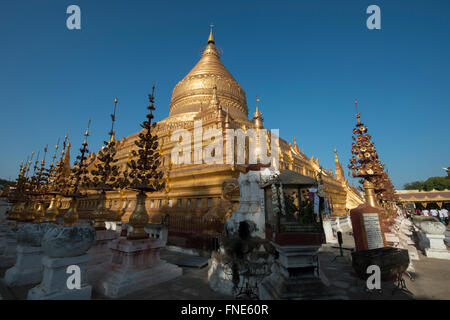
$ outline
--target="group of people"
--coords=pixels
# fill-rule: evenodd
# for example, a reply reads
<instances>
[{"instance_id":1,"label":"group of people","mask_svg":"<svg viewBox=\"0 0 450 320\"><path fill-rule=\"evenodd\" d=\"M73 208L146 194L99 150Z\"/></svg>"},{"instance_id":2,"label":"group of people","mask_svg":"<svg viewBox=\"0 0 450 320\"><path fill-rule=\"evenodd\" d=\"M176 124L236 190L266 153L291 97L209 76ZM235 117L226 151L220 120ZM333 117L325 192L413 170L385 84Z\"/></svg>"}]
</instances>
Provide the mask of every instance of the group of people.
<instances>
[{"instance_id":1,"label":"group of people","mask_svg":"<svg viewBox=\"0 0 450 320\"><path fill-rule=\"evenodd\" d=\"M424 216L432 216L438 218L439 220L440 221L446 225L448 225L449 221L449 219L448 210L445 208L441 208L443 209L429 209L431 210L425 209L424 210L417 212L420 214Z\"/></svg>"}]
</instances>

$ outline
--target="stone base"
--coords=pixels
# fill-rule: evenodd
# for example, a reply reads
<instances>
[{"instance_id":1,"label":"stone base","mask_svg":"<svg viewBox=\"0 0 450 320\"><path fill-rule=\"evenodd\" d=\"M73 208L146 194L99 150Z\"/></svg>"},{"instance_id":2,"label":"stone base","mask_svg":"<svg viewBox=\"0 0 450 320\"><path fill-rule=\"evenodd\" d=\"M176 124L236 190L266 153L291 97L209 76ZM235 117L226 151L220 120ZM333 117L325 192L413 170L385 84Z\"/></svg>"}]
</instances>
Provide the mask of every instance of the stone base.
<instances>
[{"instance_id":1,"label":"stone base","mask_svg":"<svg viewBox=\"0 0 450 320\"><path fill-rule=\"evenodd\" d=\"M38 287L32 288L28 293L27 300L90 300L92 293L92 288L90 285L86 285L78 289L68 290L57 292L51 293L47 293Z\"/></svg>"},{"instance_id":2,"label":"stone base","mask_svg":"<svg viewBox=\"0 0 450 320\"><path fill-rule=\"evenodd\" d=\"M101 280L98 288L99 292L108 297L113 298L120 298L142 289L156 285L173 279L182 275L182 269L177 266L168 263L162 260L161 263L148 269L129 273L116 270L109 273L105 278Z\"/></svg>"},{"instance_id":3,"label":"stone base","mask_svg":"<svg viewBox=\"0 0 450 320\"><path fill-rule=\"evenodd\" d=\"M411 245L408 245L406 249L408 250L408 255L409 253L410 260L419 260L419 256L418 253L417 248Z\"/></svg>"},{"instance_id":4,"label":"stone base","mask_svg":"<svg viewBox=\"0 0 450 320\"><path fill-rule=\"evenodd\" d=\"M264 279L259 286L259 298L265 300L279 299L284 300L311 299L346 299L349 297L340 296L331 291L329 281L320 269L320 264L317 256L317 252L320 246L316 245L304 246L282 246L272 243L278 252L279 256L278 261L273 264L270 276Z\"/></svg>"},{"instance_id":5,"label":"stone base","mask_svg":"<svg viewBox=\"0 0 450 320\"><path fill-rule=\"evenodd\" d=\"M450 255L444 242L445 236L442 234L426 234L422 232L419 232L419 240L420 238L419 244L421 249L424 250L426 256L430 258L445 259L450 259Z\"/></svg>"},{"instance_id":6,"label":"stone base","mask_svg":"<svg viewBox=\"0 0 450 320\"><path fill-rule=\"evenodd\" d=\"M425 251L425 255L429 258L443 259L450 260L450 253L445 249L446 250L442 250L436 249L426 248Z\"/></svg>"},{"instance_id":7,"label":"stone base","mask_svg":"<svg viewBox=\"0 0 450 320\"><path fill-rule=\"evenodd\" d=\"M347 299L347 297L336 295L330 290L328 281L323 274L317 274L305 273L304 275L288 276L286 275L287 271L282 266L275 264L270 276L263 280L259 287L259 299L264 300L294 300L329 299Z\"/></svg>"},{"instance_id":8,"label":"stone base","mask_svg":"<svg viewBox=\"0 0 450 320\"><path fill-rule=\"evenodd\" d=\"M0 268L8 268L13 267L15 263L17 258L17 241L10 235L8 235L4 240L4 246L2 252L0 256Z\"/></svg>"},{"instance_id":9,"label":"stone base","mask_svg":"<svg viewBox=\"0 0 450 320\"><path fill-rule=\"evenodd\" d=\"M210 262L208 273L208 282L211 289L215 291L223 294L233 296L233 289L234 285L232 281L232 272L228 266L224 266L216 256L213 252Z\"/></svg>"},{"instance_id":10,"label":"stone base","mask_svg":"<svg viewBox=\"0 0 450 320\"><path fill-rule=\"evenodd\" d=\"M57 258L53 258L46 256L41 260L44 267L43 281L39 285L29 290L27 300L87 300L91 299L92 287L86 283L86 265L90 258L89 253L75 257ZM72 265L77 265L80 269L81 282L80 289L69 289L67 285L67 280L71 275L67 273L67 268Z\"/></svg>"},{"instance_id":11,"label":"stone base","mask_svg":"<svg viewBox=\"0 0 450 320\"><path fill-rule=\"evenodd\" d=\"M39 283L42 279L43 271L43 264L42 266L43 251L42 247L30 247L19 245L17 247L17 260L15 265L11 268L6 271L5 276L5 282L8 287L13 287Z\"/></svg>"},{"instance_id":12,"label":"stone base","mask_svg":"<svg viewBox=\"0 0 450 320\"><path fill-rule=\"evenodd\" d=\"M325 219L327 220L323 220L323 227L325 235L326 241L328 243L338 243L338 242L334 235L330 219Z\"/></svg>"},{"instance_id":13,"label":"stone base","mask_svg":"<svg viewBox=\"0 0 450 320\"><path fill-rule=\"evenodd\" d=\"M111 263L105 266L107 273L99 282L97 288L100 293L111 298L119 298L150 286L173 279L182 275L182 269L159 259L159 250L164 247L163 241L149 238L148 239L130 240L121 238L110 242L109 247L113 252Z\"/></svg>"},{"instance_id":14,"label":"stone base","mask_svg":"<svg viewBox=\"0 0 450 320\"><path fill-rule=\"evenodd\" d=\"M106 264L110 263L112 257L112 253L108 246L110 242L118 238L118 233L112 230L96 230L96 240L94 244L88 252L92 256L87 266L87 273L88 283L94 284L104 273L104 269Z\"/></svg>"}]
</instances>

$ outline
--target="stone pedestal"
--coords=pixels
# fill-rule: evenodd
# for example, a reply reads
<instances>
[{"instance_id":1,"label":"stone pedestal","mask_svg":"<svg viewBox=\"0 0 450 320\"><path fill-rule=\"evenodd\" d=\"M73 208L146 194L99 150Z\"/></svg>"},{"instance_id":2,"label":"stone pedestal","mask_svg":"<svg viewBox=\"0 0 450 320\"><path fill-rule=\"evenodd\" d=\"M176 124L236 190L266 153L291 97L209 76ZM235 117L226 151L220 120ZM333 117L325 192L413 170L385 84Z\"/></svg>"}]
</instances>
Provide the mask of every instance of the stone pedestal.
<instances>
[{"instance_id":1,"label":"stone pedestal","mask_svg":"<svg viewBox=\"0 0 450 320\"><path fill-rule=\"evenodd\" d=\"M336 243L338 242L334 235L332 227L332 223L330 219L324 219L323 222L323 227L327 243Z\"/></svg>"},{"instance_id":2,"label":"stone pedestal","mask_svg":"<svg viewBox=\"0 0 450 320\"><path fill-rule=\"evenodd\" d=\"M2 247L0 250L1 254L0 255L0 268L7 268L11 267L15 264L17 256L17 242L15 232L10 230L1 235L0 241L2 242Z\"/></svg>"},{"instance_id":3,"label":"stone pedestal","mask_svg":"<svg viewBox=\"0 0 450 320\"><path fill-rule=\"evenodd\" d=\"M234 286L232 276L232 271L231 266L223 263L223 258L225 254L225 251L223 247L221 247L218 252L213 252L211 256L208 272L208 282L211 289L222 294L232 296L233 294L233 288Z\"/></svg>"},{"instance_id":4,"label":"stone pedestal","mask_svg":"<svg viewBox=\"0 0 450 320\"><path fill-rule=\"evenodd\" d=\"M351 210L350 213L352 223L353 235L355 242L355 247L356 251L362 251L386 247L385 230L383 226L383 221L381 218L385 213L383 209L369 205L368 203L365 203Z\"/></svg>"},{"instance_id":5,"label":"stone pedestal","mask_svg":"<svg viewBox=\"0 0 450 320\"><path fill-rule=\"evenodd\" d=\"M164 224L147 224L146 228L145 226L145 231L148 233L150 238L158 239L162 241L165 247L168 239L168 227Z\"/></svg>"},{"instance_id":6,"label":"stone pedestal","mask_svg":"<svg viewBox=\"0 0 450 320\"><path fill-rule=\"evenodd\" d=\"M334 218L331 222L333 233L334 237L335 236L337 235L337 232L341 232L343 231L341 225L340 226L340 221L339 217L334 217Z\"/></svg>"},{"instance_id":7,"label":"stone pedestal","mask_svg":"<svg viewBox=\"0 0 450 320\"><path fill-rule=\"evenodd\" d=\"M39 283L41 281L43 272L43 266L41 261L43 257L43 251L42 247L32 247L28 246L18 245L17 248L17 260L14 266L8 269L5 274L5 282L8 287L13 287Z\"/></svg>"},{"instance_id":8,"label":"stone pedestal","mask_svg":"<svg viewBox=\"0 0 450 320\"><path fill-rule=\"evenodd\" d=\"M28 293L28 299L33 300L68 300L91 299L92 286L87 284L86 267L91 255L85 253L87 252L95 240L95 229L91 226L57 226L46 232L42 240L42 246L45 255L42 259L44 270L42 281L39 285L31 289ZM79 288L72 288L68 285L73 282L68 278L78 277ZM75 267L76 270L70 270L68 266Z\"/></svg>"},{"instance_id":9,"label":"stone pedestal","mask_svg":"<svg viewBox=\"0 0 450 320\"><path fill-rule=\"evenodd\" d=\"M416 217L415 224L421 229L418 231L419 243L420 249L424 251L426 256L431 258L444 259L450 260L450 255L444 242L445 236L446 227L435 218L427 218L417 219Z\"/></svg>"},{"instance_id":10,"label":"stone pedestal","mask_svg":"<svg viewBox=\"0 0 450 320\"><path fill-rule=\"evenodd\" d=\"M160 249L164 247L163 241L151 238L147 239L131 240L122 238L112 241L109 246L113 253L111 263L106 266L106 276L99 281L98 288L99 292L108 297L113 298L119 298L134 292L153 285L170 280L182 275L182 269L177 266L168 263L160 259L159 254Z\"/></svg>"},{"instance_id":11,"label":"stone pedestal","mask_svg":"<svg viewBox=\"0 0 450 320\"><path fill-rule=\"evenodd\" d=\"M86 265L90 257L89 253L75 257L55 258L46 256L41 260L44 267L44 272L43 279L39 286L32 288L28 293L27 300L87 300L91 298L92 287L86 283L86 280L84 276L86 273ZM70 274L67 273L67 268L72 265L76 265L80 268L81 282L80 288L69 289L67 283Z\"/></svg>"},{"instance_id":12,"label":"stone pedestal","mask_svg":"<svg viewBox=\"0 0 450 320\"><path fill-rule=\"evenodd\" d=\"M429 247L424 248L426 256L430 258L445 259L450 260L450 255L444 242L445 237L444 235L434 234L424 234L427 239L428 245Z\"/></svg>"},{"instance_id":13,"label":"stone pedestal","mask_svg":"<svg viewBox=\"0 0 450 320\"><path fill-rule=\"evenodd\" d=\"M87 275L88 283L95 284L104 273L105 264L106 265L110 263L112 257L112 253L108 246L110 242L118 238L119 234L115 231L111 230L96 230L96 238L95 242L88 252L91 256L87 266Z\"/></svg>"},{"instance_id":14,"label":"stone pedestal","mask_svg":"<svg viewBox=\"0 0 450 320\"><path fill-rule=\"evenodd\" d=\"M8 287L20 286L39 283L42 277L43 268L41 262L43 255L43 249L41 246L41 242L46 232L55 226L51 223L40 223L34 224L28 223L19 228L16 234L18 246L17 247L17 259L14 266L6 271L5 276L5 281Z\"/></svg>"},{"instance_id":15,"label":"stone pedestal","mask_svg":"<svg viewBox=\"0 0 450 320\"><path fill-rule=\"evenodd\" d=\"M317 252L320 246L316 245L306 246L280 246L273 243L279 254L278 261L272 265L272 272L270 276L264 279L259 288L259 298L264 300L281 299L331 299L336 297L331 296L328 289L329 283L325 275L321 272Z\"/></svg>"}]
</instances>

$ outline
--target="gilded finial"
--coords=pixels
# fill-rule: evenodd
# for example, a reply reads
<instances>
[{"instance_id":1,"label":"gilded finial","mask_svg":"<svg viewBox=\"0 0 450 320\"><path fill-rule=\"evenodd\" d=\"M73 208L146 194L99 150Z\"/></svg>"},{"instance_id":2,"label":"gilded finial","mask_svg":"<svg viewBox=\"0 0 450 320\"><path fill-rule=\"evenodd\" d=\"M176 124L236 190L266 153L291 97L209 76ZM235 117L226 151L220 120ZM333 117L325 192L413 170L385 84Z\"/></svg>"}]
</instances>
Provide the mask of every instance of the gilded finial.
<instances>
[{"instance_id":1,"label":"gilded finial","mask_svg":"<svg viewBox=\"0 0 450 320\"><path fill-rule=\"evenodd\" d=\"M89 136L89 129L91 121L91 120L89 117L88 124L87 128L84 134L85 137Z\"/></svg>"},{"instance_id":2,"label":"gilded finial","mask_svg":"<svg viewBox=\"0 0 450 320\"><path fill-rule=\"evenodd\" d=\"M256 96L256 110L253 116L253 117L252 121L255 127L255 128L259 129L263 128L263 120L262 115L259 111L258 106L258 102L261 100L257 97L259 96Z\"/></svg>"},{"instance_id":3,"label":"gilded finial","mask_svg":"<svg viewBox=\"0 0 450 320\"><path fill-rule=\"evenodd\" d=\"M360 112L358 112L358 103L356 99L355 99L354 103L355 103L356 112L357 122L359 124L361 124L360 119Z\"/></svg>"},{"instance_id":4,"label":"gilded finial","mask_svg":"<svg viewBox=\"0 0 450 320\"><path fill-rule=\"evenodd\" d=\"M261 118L262 121L262 116L260 112L259 113L258 102L260 102L260 97L259 99L258 95L256 95L256 109L254 114L253 119L260 118Z\"/></svg>"},{"instance_id":5,"label":"gilded finial","mask_svg":"<svg viewBox=\"0 0 450 320\"><path fill-rule=\"evenodd\" d=\"M213 28L214 26L211 22L210 27L211 27L210 34L208 40L208 44L210 43L215 44L215 42L213 34Z\"/></svg>"},{"instance_id":6,"label":"gilded finial","mask_svg":"<svg viewBox=\"0 0 450 320\"><path fill-rule=\"evenodd\" d=\"M114 125L116 118L116 109L118 100L119 99L115 98L114 103L114 111L112 115L111 113L112 124L111 131L109 133L110 137L110 141L114 141L115 137Z\"/></svg>"},{"instance_id":7,"label":"gilded finial","mask_svg":"<svg viewBox=\"0 0 450 320\"><path fill-rule=\"evenodd\" d=\"M83 141L83 145L87 145L87 138L90 134L89 135L89 131L91 120L89 117L88 124L87 128L84 134L85 138L84 143Z\"/></svg>"}]
</instances>

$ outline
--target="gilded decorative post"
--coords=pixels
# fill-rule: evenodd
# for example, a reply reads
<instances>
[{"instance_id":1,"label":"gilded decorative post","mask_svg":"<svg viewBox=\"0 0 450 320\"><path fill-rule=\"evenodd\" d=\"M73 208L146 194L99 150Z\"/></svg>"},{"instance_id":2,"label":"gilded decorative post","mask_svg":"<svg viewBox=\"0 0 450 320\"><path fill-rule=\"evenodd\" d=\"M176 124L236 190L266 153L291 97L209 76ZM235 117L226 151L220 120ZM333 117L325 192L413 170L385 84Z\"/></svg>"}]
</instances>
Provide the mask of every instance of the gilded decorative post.
<instances>
[{"instance_id":1,"label":"gilded decorative post","mask_svg":"<svg viewBox=\"0 0 450 320\"><path fill-rule=\"evenodd\" d=\"M145 232L144 228L147 224L149 220L145 205L145 201L147 197L144 191L142 189L136 196L136 206L134 210L129 219L129 223L133 228L132 232L128 235L127 239L139 239L148 238L148 234Z\"/></svg>"},{"instance_id":2,"label":"gilded decorative post","mask_svg":"<svg viewBox=\"0 0 450 320\"><path fill-rule=\"evenodd\" d=\"M67 226L74 226L75 222L77 221L79 216L78 215L77 209L78 205L78 199L75 195L71 200L70 206L68 210L63 217L64 225Z\"/></svg>"},{"instance_id":3,"label":"gilded decorative post","mask_svg":"<svg viewBox=\"0 0 450 320\"><path fill-rule=\"evenodd\" d=\"M109 134L110 136L109 141L104 141L102 149L98 153L94 171L92 170L93 179L92 184L94 188L101 191L100 194L97 207L93 214L94 226L96 230L106 230L106 226L105 223L108 218L112 216L112 212L105 207L106 197L106 191L110 191L120 187L121 183L120 179L118 179L119 173L119 167L115 164L118 160L116 157L116 147L117 149L115 138L114 124L116 119L117 97L114 101L114 113L111 114L112 124Z\"/></svg>"},{"instance_id":4,"label":"gilded decorative post","mask_svg":"<svg viewBox=\"0 0 450 320\"><path fill-rule=\"evenodd\" d=\"M128 239L141 239L148 238L148 234L143 230L149 219L145 206L146 192L152 192L164 189L163 172L158 169L161 163L159 159L160 155L158 151L158 135L152 134L151 130L156 126L150 122L154 117L152 113L155 109L154 104L154 86L151 94L149 94L150 105L147 108L149 111L146 117L148 119L140 125L146 130L139 134L139 140L135 142L137 149L132 151L132 157L138 157L138 161L132 159L126 164L130 171L127 170L123 172L123 179L119 179L120 183L122 187L126 185L131 189L139 191L136 197L136 207L129 219L129 223L133 230L127 236Z\"/></svg>"},{"instance_id":5,"label":"gilded decorative post","mask_svg":"<svg viewBox=\"0 0 450 320\"><path fill-rule=\"evenodd\" d=\"M80 148L80 154L74 164L69 180L67 189L69 193L63 195L66 197L70 197L71 201L70 206L67 212L63 215L64 224L68 226L73 226L78 218L77 208L78 204L78 198L83 197L79 189L90 185L90 180L88 176L87 166L86 162L89 151L87 148L88 144L87 142L87 138L89 135L89 129L91 120L89 119L87 128L84 134L85 138L84 142L82 144L82 148Z\"/></svg>"},{"instance_id":6,"label":"gilded decorative post","mask_svg":"<svg viewBox=\"0 0 450 320\"><path fill-rule=\"evenodd\" d=\"M356 127L353 131L354 135L352 138L354 141L352 145L352 152L353 156L350 160L350 164L348 167L352 172L353 177L359 177L364 179L363 185L365 189L366 199L371 206L376 207L380 207L376 200L374 191L375 183L383 173L384 167L379 160L379 157L373 142L371 140L371 136L367 133L368 129L360 119L360 113L356 113L357 121ZM357 109L357 102L355 99L355 105Z\"/></svg>"},{"instance_id":7,"label":"gilded decorative post","mask_svg":"<svg viewBox=\"0 0 450 320\"><path fill-rule=\"evenodd\" d=\"M45 222L56 222L56 218L59 214L59 207L56 194L54 194L52 198L49 206L45 212L44 219Z\"/></svg>"}]
</instances>

